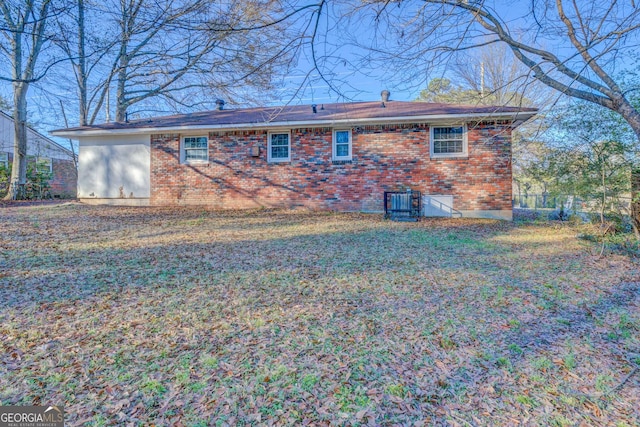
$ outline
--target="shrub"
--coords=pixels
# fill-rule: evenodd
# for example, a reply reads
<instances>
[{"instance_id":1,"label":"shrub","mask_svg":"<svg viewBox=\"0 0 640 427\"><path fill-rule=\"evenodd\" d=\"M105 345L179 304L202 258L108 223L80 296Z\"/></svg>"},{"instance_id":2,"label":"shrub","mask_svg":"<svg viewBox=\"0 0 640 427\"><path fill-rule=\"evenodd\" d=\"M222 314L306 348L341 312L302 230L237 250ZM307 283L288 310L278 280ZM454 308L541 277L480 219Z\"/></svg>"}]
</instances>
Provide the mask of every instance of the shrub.
<instances>
[{"instance_id":1,"label":"shrub","mask_svg":"<svg viewBox=\"0 0 640 427\"><path fill-rule=\"evenodd\" d=\"M5 196L7 192L9 187L9 183L11 172L10 166L6 167L3 163L1 166L0 164L0 198Z\"/></svg>"},{"instance_id":2,"label":"shrub","mask_svg":"<svg viewBox=\"0 0 640 427\"><path fill-rule=\"evenodd\" d=\"M51 197L49 184L52 178L52 174L45 169L46 163L27 162L27 181L24 196L19 198L30 199L39 199ZM12 166L10 163L9 166L0 165L0 198L4 197L7 193L9 189L11 176L11 170Z\"/></svg>"}]
</instances>

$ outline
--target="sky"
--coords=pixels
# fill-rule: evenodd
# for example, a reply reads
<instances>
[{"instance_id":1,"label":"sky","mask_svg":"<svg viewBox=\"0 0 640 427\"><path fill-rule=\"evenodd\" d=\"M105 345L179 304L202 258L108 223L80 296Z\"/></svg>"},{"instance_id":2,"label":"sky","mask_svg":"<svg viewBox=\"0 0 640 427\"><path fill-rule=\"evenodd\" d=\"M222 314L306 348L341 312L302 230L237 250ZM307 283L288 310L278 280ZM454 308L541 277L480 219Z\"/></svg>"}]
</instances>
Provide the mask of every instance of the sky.
<instances>
[{"instance_id":1,"label":"sky","mask_svg":"<svg viewBox=\"0 0 640 427\"><path fill-rule=\"evenodd\" d=\"M407 101L416 99L430 78L448 76L446 60L429 62L429 58L410 58L403 69L394 68L394 58L381 59L384 55L367 62L367 51L360 49L356 45L382 50L389 48L401 55L420 48L401 44L407 42L385 26L382 21L376 21L374 10L367 10L367 13L345 18L339 2L329 4L318 26L321 37L317 39L316 52L319 58L327 59L322 68L329 83L323 80L317 71L313 71L310 48L303 49L297 59L297 65L282 81L282 87L265 98L263 102L268 105L299 104L378 100L383 89L391 90L391 100ZM45 134L50 130L66 126L60 111L58 96L72 101L74 94L48 81L46 85L36 85L31 88L29 100L29 119L39 131ZM402 16L417 16L414 27L429 32L431 20L416 12L422 3L410 2L389 6L388 12L391 22ZM521 26L522 16L527 14L529 2L511 1L496 1L495 6L509 25ZM563 47L555 44L553 33L524 33L522 37L534 37L546 48L562 51ZM6 98L11 99L11 87L3 81L0 85L0 93ZM624 67L629 58L617 57L617 68ZM450 43L455 43L457 30L452 30ZM398 24L393 30L404 30ZM162 115L155 112L143 116ZM71 116L70 125L75 125ZM292 26L303 24L293 22ZM173 111L166 110L167 115ZM584 5L588 2L577 2Z\"/></svg>"}]
</instances>

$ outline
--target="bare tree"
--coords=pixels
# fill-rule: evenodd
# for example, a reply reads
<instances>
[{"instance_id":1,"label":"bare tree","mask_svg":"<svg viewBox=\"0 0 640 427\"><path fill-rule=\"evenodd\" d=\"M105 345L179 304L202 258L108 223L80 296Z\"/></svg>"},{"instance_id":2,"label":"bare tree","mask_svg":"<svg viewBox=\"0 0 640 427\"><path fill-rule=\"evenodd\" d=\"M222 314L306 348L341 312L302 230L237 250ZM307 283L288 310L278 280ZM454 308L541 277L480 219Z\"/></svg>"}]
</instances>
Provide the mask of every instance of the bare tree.
<instances>
[{"instance_id":1,"label":"bare tree","mask_svg":"<svg viewBox=\"0 0 640 427\"><path fill-rule=\"evenodd\" d=\"M11 82L13 91L14 152L9 190L4 199L11 200L16 199L21 194L27 179L27 96L30 85L42 78L46 72L48 68L38 71L37 67L44 45L50 40L47 31L47 25L54 11L53 0L27 0L19 2L15 2L8 0L0 0L0 9L2 16L0 23L0 29L3 39L0 43L0 51L3 59L9 66L5 70L10 71L10 75L0 74L0 80Z\"/></svg>"},{"instance_id":2,"label":"bare tree","mask_svg":"<svg viewBox=\"0 0 640 427\"><path fill-rule=\"evenodd\" d=\"M365 49L363 57L366 62L376 67L383 66L409 81L423 80L425 75L448 67L454 54L490 44L505 44L536 80L566 96L583 100L602 106L620 114L631 127L640 142L640 113L630 100L630 93L638 87L625 87L618 75L626 62L637 56L638 38L640 34L640 10L633 1L587 2L570 2L563 0L537 0L512 4L508 7L496 8L494 2L457 0L427 0L423 2L358 2L344 8L340 19L346 22L368 20L377 32L365 43L359 41L358 46ZM640 230L640 218L635 217L633 222L636 233Z\"/></svg>"},{"instance_id":3,"label":"bare tree","mask_svg":"<svg viewBox=\"0 0 640 427\"><path fill-rule=\"evenodd\" d=\"M73 68L79 104L78 112L80 125L92 124L99 115L108 99L110 88L115 91L115 119L123 122L134 104L138 111L178 110L191 107L203 102L210 104L218 97L232 97L236 94L247 95L239 87L269 89L277 74L275 70L289 65L296 45L281 37L285 30L279 23L270 21L270 14L279 12L277 2L257 0L239 0L217 4L206 0L109 0L98 4L89 0L76 0L76 6L72 15L58 21L61 34L59 42Z\"/></svg>"},{"instance_id":4,"label":"bare tree","mask_svg":"<svg viewBox=\"0 0 640 427\"><path fill-rule=\"evenodd\" d=\"M455 53L495 44L506 45L532 78L566 96L590 102L619 113L633 130L640 145L640 113L630 100L630 93L640 88L624 86L618 75L624 61L637 56L637 41L640 34L640 10L633 0L626 2L612 0L608 3L570 2L563 0L535 0L496 9L493 2L460 0L426 0L422 2L403 1L397 2L377 0L368 1L350 0L334 5L321 0L317 3L292 9L264 24L250 25L242 29L257 29L277 23L298 20L302 15L309 18L307 25L297 25L300 34L296 39L310 47L309 58L329 88L340 91L331 81L338 68L356 67L358 72L386 69L396 77L409 82L423 81L430 72L446 69ZM352 53L361 48L360 61L347 59L343 54ZM636 215L632 220L636 235L640 235L640 219ZM640 200L634 200L633 212L640 212ZM638 195L638 189L634 187L631 192ZM363 37L363 28L370 37Z\"/></svg>"},{"instance_id":5,"label":"bare tree","mask_svg":"<svg viewBox=\"0 0 640 427\"><path fill-rule=\"evenodd\" d=\"M463 51L461 55L457 55L451 66L453 74L462 85L477 94L480 103L487 105L503 105L522 106L543 108L549 106L552 102L551 89L534 79L529 69L524 65L516 60L506 45L492 43L469 52Z\"/></svg>"},{"instance_id":6,"label":"bare tree","mask_svg":"<svg viewBox=\"0 0 640 427\"><path fill-rule=\"evenodd\" d=\"M423 76L430 70L439 70L450 66L453 54L492 44L504 44L538 81L568 96L589 101L618 112L640 135L640 114L629 101L628 92L615 77L621 62L636 55L637 38L640 33L640 9L631 3L613 1L609 4L597 5L587 2L572 2L568 11L563 0L526 2L512 7L509 12L493 9L492 3L481 1L431 0L420 4L409 2L392 5L388 2L368 3L369 9L357 8L359 14L365 13L376 25L377 30L374 50L370 45L360 45L368 49L367 56L380 63L385 62L389 67L405 73L403 77L414 78ZM521 16L512 17L515 6L521 6Z\"/></svg>"},{"instance_id":7,"label":"bare tree","mask_svg":"<svg viewBox=\"0 0 640 427\"><path fill-rule=\"evenodd\" d=\"M462 104L498 106L535 107L545 111L554 104L555 95L552 90L532 77L527 67L517 61L505 45L489 44L472 51L457 52L447 68L441 72L443 77L434 78L429 81L425 89L421 90L416 100L420 101ZM520 144L528 142L536 133L540 123L533 123L517 130L527 134L527 138L513 136Z\"/></svg>"},{"instance_id":8,"label":"bare tree","mask_svg":"<svg viewBox=\"0 0 640 427\"><path fill-rule=\"evenodd\" d=\"M68 91L76 91L78 103L78 124L81 126L94 124L103 107L108 91L115 72L115 62L112 58L112 50L119 43L115 32L106 24L99 5L94 0L74 0L74 5L64 14L57 17L57 31L56 44L60 47L66 58L73 74L74 80ZM56 80L59 86L64 86L66 82L72 83L68 76L68 69L65 67L57 72ZM66 122L66 111L70 108L61 102L62 112Z\"/></svg>"},{"instance_id":9,"label":"bare tree","mask_svg":"<svg viewBox=\"0 0 640 427\"><path fill-rule=\"evenodd\" d=\"M637 226L638 222L640 222L640 203L636 202L640 199L640 167L636 166L632 171L631 176L631 196L632 200L630 212L631 217L635 222L634 231L636 238L640 240L640 232Z\"/></svg>"},{"instance_id":10,"label":"bare tree","mask_svg":"<svg viewBox=\"0 0 640 427\"><path fill-rule=\"evenodd\" d=\"M618 113L627 121L640 142L640 113L630 100L628 91L615 76L617 62L632 54L637 47L637 39L640 34L640 9L632 2L622 2L612 1L608 4L596 5L590 3L566 2L559 0L552 2L533 2L529 14L524 17L534 32L534 37L518 37L505 19L483 2L472 3L444 0L444 4L469 16L469 24L476 23L487 33L508 46L519 61L530 69L536 79L563 94L602 106ZM561 44L559 49L565 56L546 48L546 36ZM636 236L640 236L640 219L636 215L632 219ZM632 211L637 212L640 200L633 200L635 207ZM639 191L634 187L633 192Z\"/></svg>"},{"instance_id":11,"label":"bare tree","mask_svg":"<svg viewBox=\"0 0 640 427\"><path fill-rule=\"evenodd\" d=\"M0 96L0 110L5 111L9 111L7 110L11 109L11 105L9 101L4 97L1 94Z\"/></svg>"}]
</instances>

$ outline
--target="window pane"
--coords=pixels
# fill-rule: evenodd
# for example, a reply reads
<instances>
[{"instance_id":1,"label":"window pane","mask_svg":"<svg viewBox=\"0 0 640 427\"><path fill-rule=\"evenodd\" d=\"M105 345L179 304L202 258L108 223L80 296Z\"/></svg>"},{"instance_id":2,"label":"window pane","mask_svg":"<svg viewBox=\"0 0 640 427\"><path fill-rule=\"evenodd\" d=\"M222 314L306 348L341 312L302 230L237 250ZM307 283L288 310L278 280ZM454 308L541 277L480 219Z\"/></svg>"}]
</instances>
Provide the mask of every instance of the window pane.
<instances>
[{"instance_id":1,"label":"window pane","mask_svg":"<svg viewBox=\"0 0 640 427\"><path fill-rule=\"evenodd\" d=\"M433 129L433 150L434 154L442 154L463 153L463 127L442 127Z\"/></svg>"},{"instance_id":2,"label":"window pane","mask_svg":"<svg viewBox=\"0 0 640 427\"><path fill-rule=\"evenodd\" d=\"M462 141L434 141L434 153L439 153L443 154L450 153L463 153L463 145Z\"/></svg>"},{"instance_id":3,"label":"window pane","mask_svg":"<svg viewBox=\"0 0 640 427\"><path fill-rule=\"evenodd\" d=\"M183 145L185 161L208 161L208 137L184 137Z\"/></svg>"},{"instance_id":4,"label":"window pane","mask_svg":"<svg viewBox=\"0 0 640 427\"><path fill-rule=\"evenodd\" d=\"M348 159L350 158L350 143L351 145L350 136L350 131L346 130L342 130L340 131L334 131L334 153L333 155L335 159L345 158Z\"/></svg>"},{"instance_id":5,"label":"window pane","mask_svg":"<svg viewBox=\"0 0 640 427\"><path fill-rule=\"evenodd\" d=\"M205 149L187 149L189 150L185 150L185 160L189 161L190 160L202 160L206 161L207 159L207 150Z\"/></svg>"},{"instance_id":6,"label":"window pane","mask_svg":"<svg viewBox=\"0 0 640 427\"><path fill-rule=\"evenodd\" d=\"M270 159L288 159L290 154L289 139L290 137L288 133L283 133L279 134L270 134Z\"/></svg>"},{"instance_id":7,"label":"window pane","mask_svg":"<svg viewBox=\"0 0 640 427\"><path fill-rule=\"evenodd\" d=\"M289 135L287 134L272 134L271 137L271 142L272 146L288 146L289 142Z\"/></svg>"},{"instance_id":8,"label":"window pane","mask_svg":"<svg viewBox=\"0 0 640 427\"><path fill-rule=\"evenodd\" d=\"M347 131L336 131L336 144L348 144L349 142L349 132Z\"/></svg>"},{"instance_id":9,"label":"window pane","mask_svg":"<svg viewBox=\"0 0 640 427\"><path fill-rule=\"evenodd\" d=\"M208 142L206 137L185 137L184 142L185 149L186 148L207 148Z\"/></svg>"},{"instance_id":10,"label":"window pane","mask_svg":"<svg viewBox=\"0 0 640 427\"><path fill-rule=\"evenodd\" d=\"M43 157L38 157L40 158L36 158L36 171L42 173L47 173L51 172L52 168L51 158Z\"/></svg>"},{"instance_id":11,"label":"window pane","mask_svg":"<svg viewBox=\"0 0 640 427\"><path fill-rule=\"evenodd\" d=\"M463 127L447 127L445 128L434 128L434 139L443 140L458 139L462 139L463 135Z\"/></svg>"},{"instance_id":12,"label":"window pane","mask_svg":"<svg viewBox=\"0 0 640 427\"><path fill-rule=\"evenodd\" d=\"M287 146L272 146L271 149L271 158L278 159L285 158L285 159L289 157L289 147Z\"/></svg>"}]
</instances>

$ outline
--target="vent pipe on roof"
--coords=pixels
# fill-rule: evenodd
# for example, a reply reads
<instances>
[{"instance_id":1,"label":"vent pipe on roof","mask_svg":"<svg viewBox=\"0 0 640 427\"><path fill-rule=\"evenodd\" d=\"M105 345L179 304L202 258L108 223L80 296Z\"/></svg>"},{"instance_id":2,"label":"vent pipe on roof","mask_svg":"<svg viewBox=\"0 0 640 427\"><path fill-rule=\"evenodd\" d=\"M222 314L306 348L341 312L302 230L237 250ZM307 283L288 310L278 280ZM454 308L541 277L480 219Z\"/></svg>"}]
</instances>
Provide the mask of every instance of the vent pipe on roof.
<instances>
[{"instance_id":1,"label":"vent pipe on roof","mask_svg":"<svg viewBox=\"0 0 640 427\"><path fill-rule=\"evenodd\" d=\"M316 104L312 104L311 107L314 114L317 113L317 106Z\"/></svg>"},{"instance_id":2,"label":"vent pipe on roof","mask_svg":"<svg viewBox=\"0 0 640 427\"><path fill-rule=\"evenodd\" d=\"M219 111L223 110L224 104L225 106L225 101L221 99L218 99L215 101L216 105L216 109Z\"/></svg>"},{"instance_id":3,"label":"vent pipe on roof","mask_svg":"<svg viewBox=\"0 0 640 427\"><path fill-rule=\"evenodd\" d=\"M383 104L389 101L390 93L390 91L385 89L381 93L381 99Z\"/></svg>"}]
</instances>

